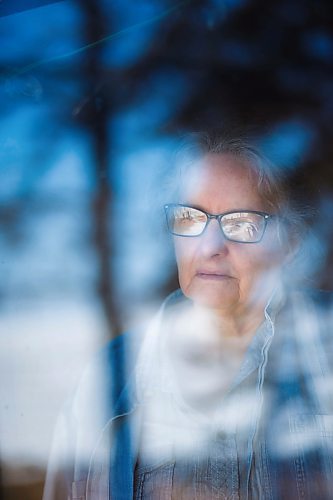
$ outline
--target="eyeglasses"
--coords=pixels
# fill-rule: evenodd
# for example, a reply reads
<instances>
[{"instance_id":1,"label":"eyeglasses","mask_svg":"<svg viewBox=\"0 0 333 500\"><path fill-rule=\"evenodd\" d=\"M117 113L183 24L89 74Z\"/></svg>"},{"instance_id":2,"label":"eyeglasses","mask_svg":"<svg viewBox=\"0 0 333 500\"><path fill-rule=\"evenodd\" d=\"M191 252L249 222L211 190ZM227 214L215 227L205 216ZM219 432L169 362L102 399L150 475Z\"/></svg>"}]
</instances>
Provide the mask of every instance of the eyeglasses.
<instances>
[{"instance_id":1,"label":"eyeglasses","mask_svg":"<svg viewBox=\"0 0 333 500\"><path fill-rule=\"evenodd\" d=\"M190 237L200 236L205 230L212 219L216 219L225 238L230 241L242 243L258 243L262 239L267 225L268 219L275 216L260 211L242 210L217 214L211 214L194 207L177 204L169 204L164 206L167 221L168 229L170 233L177 236Z\"/></svg>"}]
</instances>

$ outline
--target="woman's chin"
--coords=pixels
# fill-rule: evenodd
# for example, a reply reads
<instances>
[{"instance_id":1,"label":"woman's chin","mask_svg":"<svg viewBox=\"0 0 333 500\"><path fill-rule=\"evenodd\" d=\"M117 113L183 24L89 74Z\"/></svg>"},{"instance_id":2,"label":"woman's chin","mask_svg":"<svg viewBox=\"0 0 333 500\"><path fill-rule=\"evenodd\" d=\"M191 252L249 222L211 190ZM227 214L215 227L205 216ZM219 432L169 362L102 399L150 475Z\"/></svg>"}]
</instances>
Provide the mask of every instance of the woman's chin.
<instances>
[{"instance_id":1,"label":"woman's chin","mask_svg":"<svg viewBox=\"0 0 333 500\"><path fill-rule=\"evenodd\" d=\"M223 287L204 287L199 289L195 289L186 294L194 303L202 307L215 310L219 310L227 312L237 309L239 302L239 295L238 290L227 290Z\"/></svg>"}]
</instances>

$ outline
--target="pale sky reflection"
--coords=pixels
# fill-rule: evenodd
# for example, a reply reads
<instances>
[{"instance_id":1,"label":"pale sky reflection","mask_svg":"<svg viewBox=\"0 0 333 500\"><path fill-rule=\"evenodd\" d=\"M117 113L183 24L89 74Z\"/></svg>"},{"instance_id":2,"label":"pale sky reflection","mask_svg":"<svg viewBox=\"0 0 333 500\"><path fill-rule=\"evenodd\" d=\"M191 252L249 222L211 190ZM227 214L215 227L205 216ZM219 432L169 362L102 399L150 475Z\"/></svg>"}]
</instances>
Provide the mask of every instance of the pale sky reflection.
<instances>
[{"instance_id":1,"label":"pale sky reflection","mask_svg":"<svg viewBox=\"0 0 333 500\"><path fill-rule=\"evenodd\" d=\"M2 381L7 381L0 386L1 416L1 457L4 462L33 464L44 467L47 462L52 434L56 418L64 402L64 398L69 397L75 387L82 372L88 361L105 340L103 333L106 327L102 323L98 309L90 303L55 303L55 301L29 308L19 314L1 313L0 356L0 376Z\"/></svg>"}]
</instances>

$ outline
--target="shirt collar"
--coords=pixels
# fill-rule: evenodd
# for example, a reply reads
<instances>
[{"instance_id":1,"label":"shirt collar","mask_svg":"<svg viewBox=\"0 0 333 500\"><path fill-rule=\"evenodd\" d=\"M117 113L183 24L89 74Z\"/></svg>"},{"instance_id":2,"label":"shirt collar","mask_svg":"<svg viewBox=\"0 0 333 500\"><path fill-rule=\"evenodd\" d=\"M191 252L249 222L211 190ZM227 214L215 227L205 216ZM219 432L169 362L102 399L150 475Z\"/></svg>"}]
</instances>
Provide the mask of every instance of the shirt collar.
<instances>
[{"instance_id":1,"label":"shirt collar","mask_svg":"<svg viewBox=\"0 0 333 500\"><path fill-rule=\"evenodd\" d=\"M173 385L167 358L166 354L166 336L164 335L163 322L165 315L167 309L182 302L187 300L180 289L169 295L163 303L160 309L149 325L139 355L135 372L136 388L138 401L141 401L150 396L156 391L169 393L173 392ZM274 324L276 316L283 306L285 302L285 294L282 285L278 284L275 288L270 296L264 311L265 317L265 321L260 325L249 346L240 369L231 387L231 390L247 377L252 372L259 366L262 356L262 350L268 338L274 337Z\"/></svg>"}]
</instances>

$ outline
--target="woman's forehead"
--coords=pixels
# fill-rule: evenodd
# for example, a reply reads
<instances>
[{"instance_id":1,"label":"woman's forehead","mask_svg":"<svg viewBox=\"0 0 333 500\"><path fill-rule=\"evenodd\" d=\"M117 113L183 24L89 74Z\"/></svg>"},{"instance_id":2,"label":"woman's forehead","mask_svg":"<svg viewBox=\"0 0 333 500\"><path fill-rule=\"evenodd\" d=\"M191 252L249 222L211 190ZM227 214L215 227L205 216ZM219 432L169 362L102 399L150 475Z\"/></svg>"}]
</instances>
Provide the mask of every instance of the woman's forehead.
<instances>
[{"instance_id":1,"label":"woman's forehead","mask_svg":"<svg viewBox=\"0 0 333 500\"><path fill-rule=\"evenodd\" d=\"M212 155L207 155L184 168L181 175L180 192L181 196L189 197L195 197L207 194L214 197L225 196L229 194L236 196L238 192L240 196L248 195L251 197L259 197L258 184L258 178L252 166L245 160L234 156L230 154L216 154Z\"/></svg>"}]
</instances>

